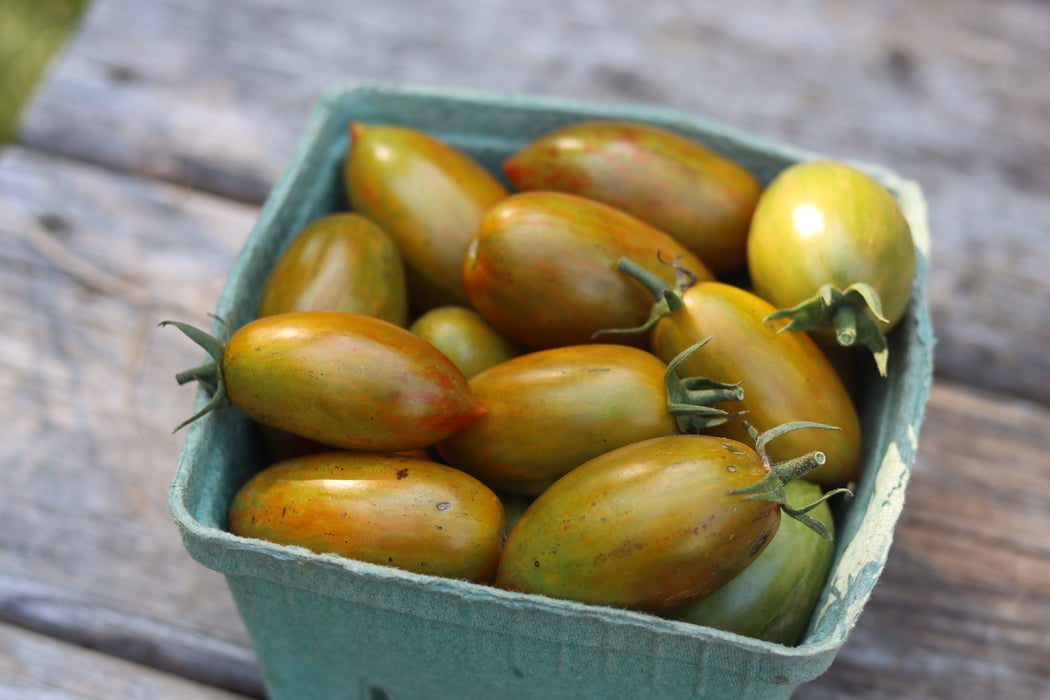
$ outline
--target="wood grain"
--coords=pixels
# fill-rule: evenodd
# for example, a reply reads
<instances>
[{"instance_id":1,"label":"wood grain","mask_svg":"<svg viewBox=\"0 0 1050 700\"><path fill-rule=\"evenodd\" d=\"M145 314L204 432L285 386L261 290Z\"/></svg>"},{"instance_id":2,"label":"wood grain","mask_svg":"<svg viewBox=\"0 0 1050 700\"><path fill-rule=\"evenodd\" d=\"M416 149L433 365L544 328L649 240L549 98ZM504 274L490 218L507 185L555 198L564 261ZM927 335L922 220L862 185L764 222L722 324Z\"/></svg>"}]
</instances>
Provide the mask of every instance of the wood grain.
<instances>
[{"instance_id":1,"label":"wood grain","mask_svg":"<svg viewBox=\"0 0 1050 700\"><path fill-rule=\"evenodd\" d=\"M1050 695L1050 541L1046 536L1050 522L1050 412L1043 407L940 382L933 387L913 473L887 565L861 620L828 673L800 690L801 698L861 697L882 700L901 698L986 698L1026 700Z\"/></svg>"},{"instance_id":2,"label":"wood grain","mask_svg":"<svg viewBox=\"0 0 1050 700\"><path fill-rule=\"evenodd\" d=\"M183 440L170 432L191 410L193 389L176 387L173 372L198 364L203 354L179 335L155 325L168 316L204 325L233 257L254 221L255 209L131 176L122 176L27 151L8 148L0 158L0 219L3 223L0 289L6 328L0 343L0 392L9 399L0 404L0 422L17 440L0 441L0 464L4 464L4 487L0 491L0 608L12 615L11 600L67 601L159 621L173 627L244 645L245 636L221 577L204 569L186 577L187 571L199 568L186 554L167 512L166 495ZM23 217L47 223L46 231L67 253L135 290L118 294L85 286L32 243L24 228L10 226Z\"/></svg>"},{"instance_id":3,"label":"wood grain","mask_svg":"<svg viewBox=\"0 0 1050 700\"><path fill-rule=\"evenodd\" d=\"M201 700L234 700L245 696L167 674L105 654L64 643L53 638L0 623L0 697L4 700L23 700L27 698L44 698L88 700L111 700L115 698L130 700L180 700L186 698Z\"/></svg>"},{"instance_id":4,"label":"wood grain","mask_svg":"<svg viewBox=\"0 0 1050 700\"><path fill-rule=\"evenodd\" d=\"M923 184L930 202L938 374L948 378L1050 402L1050 325L1044 322L1050 283L1042 268L1050 256L1046 224L1050 219L1050 146L1045 125L1050 119L1050 5L1030 0L845 3L835 0L783 4L770 0L739 5L650 3L642 13L630 0L443 2L440 11L420 14L411 4L317 1L306 12L293 3L96 0L76 40L27 114L21 133L25 144L251 201L260 201L290 156L315 98L333 85L352 80L377 80L666 105L836 157L882 163Z\"/></svg>"}]
</instances>

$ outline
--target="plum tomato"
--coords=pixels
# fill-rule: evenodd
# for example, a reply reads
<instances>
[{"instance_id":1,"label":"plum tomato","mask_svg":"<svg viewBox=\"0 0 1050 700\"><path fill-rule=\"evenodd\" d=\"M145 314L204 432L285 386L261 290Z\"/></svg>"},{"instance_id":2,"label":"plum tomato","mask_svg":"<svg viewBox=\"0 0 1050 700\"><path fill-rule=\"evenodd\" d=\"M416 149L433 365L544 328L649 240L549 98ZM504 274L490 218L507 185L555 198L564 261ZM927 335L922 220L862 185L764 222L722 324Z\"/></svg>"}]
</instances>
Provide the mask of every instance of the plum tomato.
<instances>
[{"instance_id":1,"label":"plum tomato","mask_svg":"<svg viewBox=\"0 0 1050 700\"><path fill-rule=\"evenodd\" d=\"M312 221L299 232L278 259L264 285L256 315L260 317L292 311L319 310L340 310L375 316L403 327L408 320L408 302L403 263L398 247L390 235L369 219L356 214L343 212L328 215Z\"/></svg>"},{"instance_id":2,"label":"plum tomato","mask_svg":"<svg viewBox=\"0 0 1050 700\"><path fill-rule=\"evenodd\" d=\"M351 139L343 171L344 184L352 210L373 219L394 237L405 260L410 299L417 312L445 304L468 305L460 273L466 247L484 212L507 195L507 190L497 178L466 153L429 134L408 127L354 122L349 127Z\"/></svg>"},{"instance_id":3,"label":"plum tomato","mask_svg":"<svg viewBox=\"0 0 1050 700\"><path fill-rule=\"evenodd\" d=\"M484 414L484 408L474 400L465 376L445 355L404 328L370 316L338 311L301 311L260 318L237 330L225 344L184 323L163 322L177 327L211 354L213 362L182 373L177 378L181 384L195 380L215 385L212 401L183 425L226 403L231 403L255 422L341 448L396 452L422 448L442 440Z\"/></svg>"},{"instance_id":4,"label":"plum tomato","mask_svg":"<svg viewBox=\"0 0 1050 700\"><path fill-rule=\"evenodd\" d=\"M584 196L614 206L673 236L695 254L717 275L743 268L746 261L746 243L751 217L763 186L749 170L691 138L662 127L630 121L590 120L564 126L537 138L503 162L502 169L516 191L553 190Z\"/></svg>"},{"instance_id":5,"label":"plum tomato","mask_svg":"<svg viewBox=\"0 0 1050 700\"><path fill-rule=\"evenodd\" d=\"M494 577L504 533L504 511L498 496L471 476L441 464L405 456L365 452L340 451L315 454L278 463L259 471L236 494L228 512L228 527L233 534L288 545L297 545L318 553L332 553L353 559L420 573L487 583Z\"/></svg>"},{"instance_id":6,"label":"plum tomato","mask_svg":"<svg viewBox=\"0 0 1050 700\"><path fill-rule=\"evenodd\" d=\"M821 593L832 563L834 540L815 537L805 525L791 518L782 518L779 528L766 548L748 567L716 592L674 613L674 618L785 645L797 645L805 631ZM784 485L788 504L799 509L819 499L822 494L819 485L797 479ZM834 536L834 523L829 505L822 501L811 512Z\"/></svg>"},{"instance_id":7,"label":"plum tomato","mask_svg":"<svg viewBox=\"0 0 1050 700\"><path fill-rule=\"evenodd\" d=\"M537 497L505 540L495 585L511 590L665 615L717 591L752 563L774 536L780 524L781 511L809 522L815 520L786 505L783 484L820 463L819 452L792 460L789 470L769 463L762 446L784 429L799 429L800 425L781 426L759 438L754 448L731 439L706 435L684 434L652 438L607 452L570 471Z\"/></svg>"},{"instance_id":8,"label":"plum tomato","mask_svg":"<svg viewBox=\"0 0 1050 700\"><path fill-rule=\"evenodd\" d=\"M680 431L680 415L689 424L702 419L714 424L728 418L726 411L710 408L708 404L739 399L742 393L739 387L705 385L698 389L699 377L685 385L668 365L647 351L625 345L591 344L554 348L525 354L490 368L469 380L474 398L485 407L487 414L437 445L438 452L447 463L470 473L500 493L537 495L565 473L596 456L629 443ZM688 349L687 355L700 347Z\"/></svg>"},{"instance_id":9,"label":"plum tomato","mask_svg":"<svg viewBox=\"0 0 1050 700\"><path fill-rule=\"evenodd\" d=\"M769 449L774 460L819 449L827 455L827 463L805 477L824 486L843 486L858 479L861 459L861 424L851 397L838 374L814 340L804 333L780 333L786 321L766 318L776 310L769 302L744 289L720 282L702 282L672 287L626 260L620 266L636 279L645 281L658 301L651 317L651 351L666 362L703 337L712 337L704 352L693 354L682 363L681 372L722 382L739 382L745 397L732 408L745 413L747 421L760 430L768 430L785 422L808 421L836 426L841 430L829 434L797 431L785 436ZM744 442L748 434L741 421L732 421L704 430Z\"/></svg>"},{"instance_id":10,"label":"plum tomato","mask_svg":"<svg viewBox=\"0 0 1050 700\"><path fill-rule=\"evenodd\" d=\"M487 368L520 355L524 351L522 347L491 326L482 316L472 309L458 306L441 306L425 312L408 327L410 331L434 345L453 361L468 380Z\"/></svg>"},{"instance_id":11,"label":"plum tomato","mask_svg":"<svg viewBox=\"0 0 1050 700\"><path fill-rule=\"evenodd\" d=\"M512 195L490 209L483 217L467 249L462 268L463 282L472 306L500 331L529 347L538 349L587 343L599 329L636 325L645 319L652 302L642 287L616 270L617 259L626 255L673 282L673 271L658 261L658 255L677 260L703 280L714 277L699 259L671 237L636 218L607 205L575 195L553 192L526 192ZM608 336L602 342L621 342L619 338Z\"/></svg>"}]
</instances>

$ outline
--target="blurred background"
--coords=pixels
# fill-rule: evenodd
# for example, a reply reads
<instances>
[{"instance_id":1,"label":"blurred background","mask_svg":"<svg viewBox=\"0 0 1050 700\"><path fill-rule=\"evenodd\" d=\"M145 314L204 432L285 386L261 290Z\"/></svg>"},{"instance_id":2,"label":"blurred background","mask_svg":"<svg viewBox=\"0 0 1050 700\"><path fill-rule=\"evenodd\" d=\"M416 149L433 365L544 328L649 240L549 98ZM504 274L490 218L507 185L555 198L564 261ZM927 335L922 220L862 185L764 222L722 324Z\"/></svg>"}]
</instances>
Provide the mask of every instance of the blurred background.
<instances>
[{"instance_id":1,"label":"blurred background","mask_svg":"<svg viewBox=\"0 0 1050 700\"><path fill-rule=\"evenodd\" d=\"M7 143L13 139L19 114L23 106L42 77L49 63L60 50L74 27L88 0L1 0L0 5L0 143Z\"/></svg>"}]
</instances>

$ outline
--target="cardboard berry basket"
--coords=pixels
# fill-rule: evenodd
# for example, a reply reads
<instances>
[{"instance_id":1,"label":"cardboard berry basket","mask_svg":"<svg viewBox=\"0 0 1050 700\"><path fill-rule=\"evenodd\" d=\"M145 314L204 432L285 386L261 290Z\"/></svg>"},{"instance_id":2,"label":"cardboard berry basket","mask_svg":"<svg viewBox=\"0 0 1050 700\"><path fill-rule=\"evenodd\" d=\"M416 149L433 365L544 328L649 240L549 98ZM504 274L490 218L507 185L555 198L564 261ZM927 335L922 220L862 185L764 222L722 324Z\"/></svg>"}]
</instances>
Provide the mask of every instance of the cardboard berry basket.
<instances>
[{"instance_id":1,"label":"cardboard berry basket","mask_svg":"<svg viewBox=\"0 0 1050 700\"><path fill-rule=\"evenodd\" d=\"M191 425L170 493L170 509L192 558L224 574L252 641L271 698L637 698L642 697L783 698L827 669L857 621L883 567L902 506L931 379L933 342L928 300L929 233L924 199L918 186L884 169L861 165L896 196L910 224L919 251L913 298L908 314L889 336L889 377L870 376L860 411L865 441L862 478L852 499L836 503L837 537L834 565L807 633L799 646L789 647L644 614L504 591L462 581L438 578L234 536L225 530L227 509L235 492L262 464L262 444L248 420L234 408L209 415ZM411 125L468 152L496 173L501 160L543 132L586 117L640 120L674 129L743 164L766 184L787 165L815 155L759 139L707 120L660 108L366 84L334 89L319 101L291 164L272 191L218 301L216 313L236 328L251 320L264 279L286 244L310 220L347 207L340 172L347 146L349 121Z\"/></svg>"}]
</instances>

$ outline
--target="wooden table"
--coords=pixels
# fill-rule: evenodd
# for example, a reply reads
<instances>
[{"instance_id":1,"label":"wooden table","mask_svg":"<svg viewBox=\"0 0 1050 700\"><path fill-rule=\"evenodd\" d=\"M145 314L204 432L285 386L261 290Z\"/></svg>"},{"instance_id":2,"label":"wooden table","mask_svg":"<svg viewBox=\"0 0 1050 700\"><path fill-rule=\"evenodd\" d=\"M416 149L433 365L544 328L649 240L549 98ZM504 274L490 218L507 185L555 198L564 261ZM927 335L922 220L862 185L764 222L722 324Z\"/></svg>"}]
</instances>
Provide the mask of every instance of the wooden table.
<instances>
[{"instance_id":1,"label":"wooden table","mask_svg":"<svg viewBox=\"0 0 1050 700\"><path fill-rule=\"evenodd\" d=\"M252 225L260 202L290 156L314 101L328 87L350 80L380 80L667 105L838 157L880 162L923 184L930 203L937 374L894 547L875 594L831 670L796 695L803 698L1050 698L1050 234L1050 4L1033 0L842 3L648 3L619 0L405 3L257 0L94 0L75 37L25 115L19 142L0 152L0 383L5 399L0 406L0 697L231 697L261 694L257 667L222 578L186 556L166 511L167 490L183 440L169 431L189 410L194 389L176 387L171 374L198 361L200 352L173 331L155 328L164 317L205 324L233 258Z\"/></svg>"}]
</instances>

